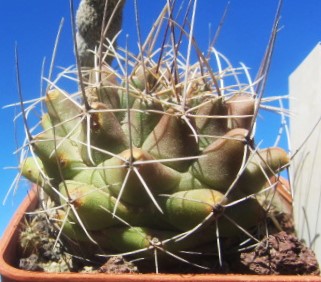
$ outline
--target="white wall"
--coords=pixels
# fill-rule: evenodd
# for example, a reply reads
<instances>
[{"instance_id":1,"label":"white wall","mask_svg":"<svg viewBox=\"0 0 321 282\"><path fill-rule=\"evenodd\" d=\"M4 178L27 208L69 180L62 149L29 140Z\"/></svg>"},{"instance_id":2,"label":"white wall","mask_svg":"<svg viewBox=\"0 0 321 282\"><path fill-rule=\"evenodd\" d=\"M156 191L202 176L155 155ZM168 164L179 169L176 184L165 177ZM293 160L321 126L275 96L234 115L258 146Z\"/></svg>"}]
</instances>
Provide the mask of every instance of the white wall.
<instances>
[{"instance_id":1,"label":"white wall","mask_svg":"<svg viewBox=\"0 0 321 282\"><path fill-rule=\"evenodd\" d=\"M293 115L290 120L290 132L291 150L293 154L304 144L295 157L294 156L291 172L291 178L294 195L294 211L295 221L299 238L304 239L308 246L312 248L317 255L319 262L321 262L321 123L318 122L321 117L321 43L320 41L306 58L289 77L290 106L290 110ZM305 140L312 130L313 132L309 139L305 143ZM317 127L313 131L313 127L318 123Z\"/></svg>"}]
</instances>

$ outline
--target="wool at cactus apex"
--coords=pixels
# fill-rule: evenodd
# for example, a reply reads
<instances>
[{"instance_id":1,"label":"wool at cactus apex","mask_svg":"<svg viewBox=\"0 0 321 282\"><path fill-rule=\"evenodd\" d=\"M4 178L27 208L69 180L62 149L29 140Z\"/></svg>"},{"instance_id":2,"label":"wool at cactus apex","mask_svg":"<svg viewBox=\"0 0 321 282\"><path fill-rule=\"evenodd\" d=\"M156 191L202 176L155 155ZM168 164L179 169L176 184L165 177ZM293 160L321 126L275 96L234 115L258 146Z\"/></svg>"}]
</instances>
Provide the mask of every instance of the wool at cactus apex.
<instances>
[{"instance_id":1,"label":"wool at cactus apex","mask_svg":"<svg viewBox=\"0 0 321 282\"><path fill-rule=\"evenodd\" d=\"M40 80L43 61L46 57L46 66L50 65L50 60L58 28L62 17L65 19L60 41L57 51L56 72L61 67L67 67L74 64L74 58L70 22L69 1L62 0L50 1L24 1L15 0L3 2L0 12L0 33L1 37L0 52L0 104L1 108L18 101L15 67L15 57L14 52L16 43L19 51L22 94L26 101L40 96ZM242 0L225 0L221 1L209 0L198 0L196 9L195 38L202 50L206 50L218 27L226 6L230 2L228 11L218 39L215 46L217 50L224 54L235 67L241 62L250 68L250 73L254 78L260 64L268 41L278 1L276 0ZM321 39L321 0L284 0L281 15L280 30L278 35L269 76L265 92L266 96L284 95L288 93L288 77ZM0 139L0 167L5 169L0 170L1 187L0 192L0 235L2 234L14 211L27 192L29 185L27 181L22 180L14 195L11 192L4 206L2 202L17 172L16 166L19 162L18 158L13 153L21 144L24 133L21 120L14 124L13 117L20 108L6 108L0 110L0 125L3 133ZM134 0L127 0L124 11L123 28L118 40L119 46L125 46L127 33L129 36L128 43L130 50L137 50L137 29L135 23ZM141 37L145 38L149 29L166 1L158 1L138 0L139 17ZM257 131L258 138L265 136L262 147L273 145L280 125L280 118L276 115L262 113ZM282 140L281 146L287 148L286 140ZM80 0L75 0L74 4L76 9Z\"/></svg>"}]
</instances>

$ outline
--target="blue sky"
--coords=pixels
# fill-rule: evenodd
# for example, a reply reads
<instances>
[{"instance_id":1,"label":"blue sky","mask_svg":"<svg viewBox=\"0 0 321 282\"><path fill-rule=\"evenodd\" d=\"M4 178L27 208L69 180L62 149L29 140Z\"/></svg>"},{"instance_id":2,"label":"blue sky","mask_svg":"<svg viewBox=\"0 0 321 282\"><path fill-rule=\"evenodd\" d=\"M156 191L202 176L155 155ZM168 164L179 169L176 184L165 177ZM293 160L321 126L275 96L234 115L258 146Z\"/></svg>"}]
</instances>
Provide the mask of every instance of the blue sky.
<instances>
[{"instance_id":1,"label":"blue sky","mask_svg":"<svg viewBox=\"0 0 321 282\"><path fill-rule=\"evenodd\" d=\"M56 65L66 67L74 64L69 15L69 0L46 1L40 0L25 1L17 0L1 2L0 19L0 107L18 101L15 72L14 47L17 41L20 55L20 69L22 81L22 90L25 99L31 99L40 96L40 77L42 61L45 56L49 62L61 17L66 18L58 51ZM279 32L266 91L267 96L288 94L288 77L321 39L321 0L284 0L281 22L281 31ZM241 61L251 68L250 72L254 78L257 71L267 44L278 0L230 0L230 9L217 44L216 48L230 59L233 65L237 66ZM15 169L1 169L5 167L17 167L17 156L13 155L17 145L15 140L24 136L20 125L15 127L13 123L14 109L0 109L0 125L3 132L0 141L0 201L2 201L16 173ZM195 26L195 36L202 48L206 49L209 39L209 34L213 35L226 6L228 0L198 0L197 16ZM143 39L166 0L162 0L138 0ZM29 186L27 182L22 182L16 195L10 195L5 205L0 205L0 236L17 206L26 194ZM262 115L258 131L260 137L264 138L264 146L272 145L278 129L279 119L276 115L266 115ZM125 35L129 33L129 48L136 48L137 42L133 8L133 0L127 0L124 16L123 32L119 42L124 42ZM76 7L80 0L75 0Z\"/></svg>"}]
</instances>

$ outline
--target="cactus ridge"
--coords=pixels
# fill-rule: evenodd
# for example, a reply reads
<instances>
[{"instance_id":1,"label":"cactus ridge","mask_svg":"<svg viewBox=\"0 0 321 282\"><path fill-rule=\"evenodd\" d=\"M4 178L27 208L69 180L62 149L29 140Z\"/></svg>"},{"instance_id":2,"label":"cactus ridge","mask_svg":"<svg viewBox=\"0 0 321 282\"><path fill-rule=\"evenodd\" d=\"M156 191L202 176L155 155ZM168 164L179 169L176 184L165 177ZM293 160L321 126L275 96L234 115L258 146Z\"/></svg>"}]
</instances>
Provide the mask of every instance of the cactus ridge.
<instances>
[{"instance_id":1,"label":"cactus ridge","mask_svg":"<svg viewBox=\"0 0 321 282\"><path fill-rule=\"evenodd\" d=\"M155 51L149 49L159 38L147 37L142 53L136 56L121 48L108 50L108 55L116 58L118 67L110 67L96 52L93 66L102 65L88 69L82 69L85 93L78 92L69 94L52 84L41 102L47 108L41 119L42 128L26 145L33 154L21 162L20 169L22 175L43 189L45 196L55 203L55 213L50 212L50 218L58 229L62 240L77 242L88 248L88 257L122 255L137 258L143 257L149 260L165 260L167 256L200 268L206 269L192 255L185 256L184 252L193 252L208 246L221 262L227 242L233 242L233 247L248 239L257 243L259 237L257 228L264 220L268 212L255 194L265 189L266 183L289 164L288 154L283 149L275 147L261 149L254 146L256 111L262 101L254 90L254 84L251 80L239 81L248 76L246 68L233 68L228 60L213 48L207 62L198 52L198 47L193 43L198 60L193 64L189 58L193 48L188 48L186 56L180 46L174 49L165 32L163 46ZM173 26L192 47L194 38L176 22ZM159 17L151 31L172 25L165 17ZM166 6L162 12L170 15L171 10ZM85 108L84 99L90 107Z\"/></svg>"}]
</instances>

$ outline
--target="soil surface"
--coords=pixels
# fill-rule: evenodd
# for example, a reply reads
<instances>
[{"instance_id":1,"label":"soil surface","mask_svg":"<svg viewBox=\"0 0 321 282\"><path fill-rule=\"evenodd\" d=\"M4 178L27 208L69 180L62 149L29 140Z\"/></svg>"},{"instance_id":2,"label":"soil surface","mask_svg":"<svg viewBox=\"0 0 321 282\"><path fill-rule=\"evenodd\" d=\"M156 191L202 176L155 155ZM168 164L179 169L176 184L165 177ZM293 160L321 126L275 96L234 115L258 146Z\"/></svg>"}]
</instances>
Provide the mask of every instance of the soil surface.
<instances>
[{"instance_id":1,"label":"soil surface","mask_svg":"<svg viewBox=\"0 0 321 282\"><path fill-rule=\"evenodd\" d=\"M160 272L165 273L238 273L242 274L301 275L320 275L320 271L318 263L314 253L301 242L294 234L293 221L291 216L284 214L280 214L275 217L278 223L278 228L269 228L271 235L264 239L255 247L245 252L222 256L224 260L219 263L217 256L209 255L198 256L196 263L205 267L208 269L201 269L186 263L174 259L171 261L169 257L167 266L162 261ZM56 235L54 230L50 230L44 227L44 222L42 218L38 221L34 222L25 229L27 231L21 233L20 240L24 239L27 243L23 250L29 249L24 258L20 259L20 268L27 270L37 271L60 272L60 271L114 273L148 273L155 272L154 263L152 269L149 262L130 262L120 256L116 256L103 260L96 264L88 265L65 252L62 247L54 248ZM31 227L33 236L31 237L28 231ZM34 248L29 247L31 241ZM192 255L191 260L196 258ZM279 227L282 231L277 230ZM274 224L267 224L271 226Z\"/></svg>"},{"instance_id":2,"label":"soil surface","mask_svg":"<svg viewBox=\"0 0 321 282\"><path fill-rule=\"evenodd\" d=\"M320 275L320 270L315 254L294 236L283 231L273 235L271 235L257 246L254 251L246 253L242 253L240 257L241 259L241 263L251 272L258 274L281 274L285 275L289 274L306 275Z\"/></svg>"}]
</instances>

